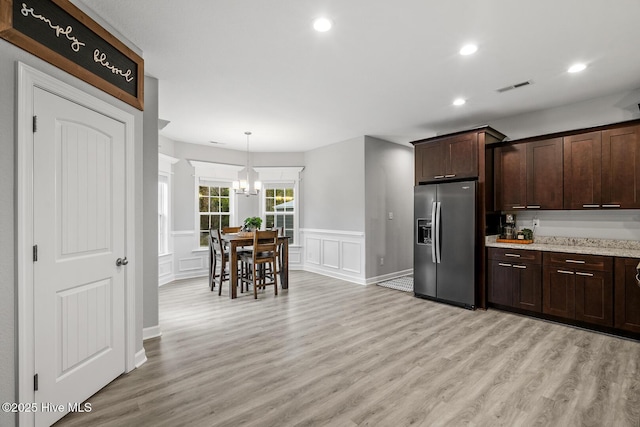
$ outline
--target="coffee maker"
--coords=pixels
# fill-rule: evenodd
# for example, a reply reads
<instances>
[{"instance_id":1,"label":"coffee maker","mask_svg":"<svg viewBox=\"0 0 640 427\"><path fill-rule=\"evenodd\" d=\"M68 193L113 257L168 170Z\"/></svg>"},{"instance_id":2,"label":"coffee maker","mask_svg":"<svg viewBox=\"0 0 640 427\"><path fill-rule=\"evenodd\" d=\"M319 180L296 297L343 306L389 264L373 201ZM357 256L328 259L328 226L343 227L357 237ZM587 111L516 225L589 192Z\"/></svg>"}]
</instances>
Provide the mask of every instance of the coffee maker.
<instances>
[{"instance_id":1,"label":"coffee maker","mask_svg":"<svg viewBox=\"0 0 640 427\"><path fill-rule=\"evenodd\" d=\"M516 223L516 218L515 214L506 213L501 220L502 224L501 225L502 229L501 232L501 236L505 239L511 240L512 239L516 239L517 234Z\"/></svg>"}]
</instances>

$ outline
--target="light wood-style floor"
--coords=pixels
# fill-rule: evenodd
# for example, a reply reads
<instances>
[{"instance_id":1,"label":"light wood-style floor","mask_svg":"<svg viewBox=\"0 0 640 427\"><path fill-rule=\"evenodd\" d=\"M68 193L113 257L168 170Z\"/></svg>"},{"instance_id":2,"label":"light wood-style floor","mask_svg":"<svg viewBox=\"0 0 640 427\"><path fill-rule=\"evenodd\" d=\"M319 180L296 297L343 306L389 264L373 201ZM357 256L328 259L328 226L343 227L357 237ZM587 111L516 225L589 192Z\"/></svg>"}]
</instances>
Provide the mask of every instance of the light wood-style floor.
<instances>
[{"instance_id":1,"label":"light wood-style floor","mask_svg":"<svg viewBox=\"0 0 640 427\"><path fill-rule=\"evenodd\" d=\"M92 413L68 415L56 425L65 426L401 426L640 426L640 343L497 311L470 311L416 298L410 294L376 286L361 286L305 272L292 271L290 289L274 297L272 288L255 300L248 293L231 302L225 287L222 298L207 290L206 279L177 282L160 288L160 321L163 337L144 342L148 361L138 369L119 378L88 400L92 405Z\"/></svg>"}]
</instances>

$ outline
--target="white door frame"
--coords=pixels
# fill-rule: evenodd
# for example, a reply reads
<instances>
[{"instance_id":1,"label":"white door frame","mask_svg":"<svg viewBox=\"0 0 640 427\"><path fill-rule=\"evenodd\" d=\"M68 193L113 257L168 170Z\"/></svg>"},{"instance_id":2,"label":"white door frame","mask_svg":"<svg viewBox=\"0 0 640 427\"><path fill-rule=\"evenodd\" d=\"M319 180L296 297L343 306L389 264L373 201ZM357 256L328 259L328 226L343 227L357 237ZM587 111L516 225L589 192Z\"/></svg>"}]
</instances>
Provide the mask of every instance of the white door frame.
<instances>
[{"instance_id":1,"label":"white door frame","mask_svg":"<svg viewBox=\"0 0 640 427\"><path fill-rule=\"evenodd\" d=\"M125 207L125 253L130 262L125 272L125 368L127 373L135 368L136 307L135 300L135 157L135 147L134 116L129 113L23 63L17 62L18 85L17 114L17 213L17 247L18 304L17 308L18 324L18 401L22 403L35 402L35 393L33 387L35 357L34 352L34 319L33 302L34 298L33 263L33 143L32 118L34 114L33 91L37 87L107 116L125 124L125 184L126 188ZM33 425L34 418L32 413L19 413L19 425Z\"/></svg>"}]
</instances>

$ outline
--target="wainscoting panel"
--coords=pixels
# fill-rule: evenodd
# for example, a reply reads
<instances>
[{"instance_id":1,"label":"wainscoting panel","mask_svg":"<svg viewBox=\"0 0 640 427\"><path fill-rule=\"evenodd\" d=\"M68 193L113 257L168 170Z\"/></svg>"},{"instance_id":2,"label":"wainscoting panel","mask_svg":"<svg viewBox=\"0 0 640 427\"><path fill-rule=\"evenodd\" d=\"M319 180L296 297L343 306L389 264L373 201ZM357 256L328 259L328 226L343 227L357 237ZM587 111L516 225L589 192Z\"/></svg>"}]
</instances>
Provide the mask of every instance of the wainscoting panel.
<instances>
[{"instance_id":1,"label":"wainscoting panel","mask_svg":"<svg viewBox=\"0 0 640 427\"><path fill-rule=\"evenodd\" d=\"M173 254L167 254L158 257L158 281L160 286L170 282L173 280Z\"/></svg>"},{"instance_id":2,"label":"wainscoting panel","mask_svg":"<svg viewBox=\"0 0 640 427\"><path fill-rule=\"evenodd\" d=\"M302 246L295 246L291 245L293 246L289 246L289 270L301 270L304 268L302 254Z\"/></svg>"},{"instance_id":3,"label":"wainscoting panel","mask_svg":"<svg viewBox=\"0 0 640 427\"><path fill-rule=\"evenodd\" d=\"M322 253L323 267L338 269L340 268L340 241L331 239L326 239L322 241Z\"/></svg>"},{"instance_id":4,"label":"wainscoting panel","mask_svg":"<svg viewBox=\"0 0 640 427\"><path fill-rule=\"evenodd\" d=\"M360 244L348 241L343 241L341 254L342 254L342 265L344 270L357 274L362 274L362 265L361 254L362 248Z\"/></svg>"},{"instance_id":5,"label":"wainscoting panel","mask_svg":"<svg viewBox=\"0 0 640 427\"><path fill-rule=\"evenodd\" d=\"M177 280L196 277L207 276L209 267L209 248L199 248L195 231L174 231L172 234L174 241L174 275L173 279Z\"/></svg>"},{"instance_id":6,"label":"wainscoting panel","mask_svg":"<svg viewBox=\"0 0 640 427\"><path fill-rule=\"evenodd\" d=\"M304 264L302 269L337 278L360 284L365 284L365 258L364 254L365 248L365 237L364 232L360 232L333 230L301 229L301 239L304 243L303 254Z\"/></svg>"},{"instance_id":7,"label":"wainscoting panel","mask_svg":"<svg viewBox=\"0 0 640 427\"><path fill-rule=\"evenodd\" d=\"M305 262L310 264L319 265L321 264L321 253L320 249L322 240L319 238L310 236L305 238L305 254L306 252Z\"/></svg>"}]
</instances>

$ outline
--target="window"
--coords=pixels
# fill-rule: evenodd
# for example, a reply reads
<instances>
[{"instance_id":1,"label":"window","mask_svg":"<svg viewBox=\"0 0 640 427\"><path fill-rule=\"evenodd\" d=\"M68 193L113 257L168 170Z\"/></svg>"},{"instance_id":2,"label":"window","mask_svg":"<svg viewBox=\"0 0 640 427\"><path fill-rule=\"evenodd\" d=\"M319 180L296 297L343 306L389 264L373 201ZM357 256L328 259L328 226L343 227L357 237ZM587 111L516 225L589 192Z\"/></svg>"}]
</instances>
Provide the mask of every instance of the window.
<instances>
[{"instance_id":1,"label":"window","mask_svg":"<svg viewBox=\"0 0 640 427\"><path fill-rule=\"evenodd\" d=\"M278 185L270 184L264 192L265 196L265 228L280 227L284 227L284 235L290 238L290 242L294 244L295 228L295 201L294 188L292 184Z\"/></svg>"},{"instance_id":2,"label":"window","mask_svg":"<svg viewBox=\"0 0 640 427\"><path fill-rule=\"evenodd\" d=\"M213 186L199 185L199 208L200 230L200 247L208 246L209 228L218 229L229 226L230 222L230 188L222 186Z\"/></svg>"},{"instance_id":3,"label":"window","mask_svg":"<svg viewBox=\"0 0 640 427\"><path fill-rule=\"evenodd\" d=\"M169 186L168 177L163 175L159 175L158 180L158 254L165 254L169 252L169 201L168 203L169 195Z\"/></svg>"}]
</instances>

